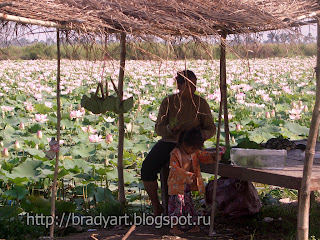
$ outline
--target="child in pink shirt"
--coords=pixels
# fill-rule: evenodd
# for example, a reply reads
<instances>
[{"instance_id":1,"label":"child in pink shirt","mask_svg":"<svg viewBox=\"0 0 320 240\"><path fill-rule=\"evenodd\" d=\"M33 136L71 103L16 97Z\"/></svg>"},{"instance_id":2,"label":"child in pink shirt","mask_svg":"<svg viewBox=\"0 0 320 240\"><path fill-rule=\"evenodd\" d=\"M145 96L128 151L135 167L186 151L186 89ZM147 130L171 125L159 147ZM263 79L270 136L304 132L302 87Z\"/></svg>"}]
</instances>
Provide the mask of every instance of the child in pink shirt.
<instances>
[{"instance_id":1,"label":"child in pink shirt","mask_svg":"<svg viewBox=\"0 0 320 240\"><path fill-rule=\"evenodd\" d=\"M179 136L177 147L171 152L170 163L170 171L168 179L169 206L169 215L178 217L190 215L194 218L196 216L192 198L191 191L199 191L200 194L206 192L201 174L200 162L207 163L214 163L215 161L213 153L199 150L203 148L203 138L200 130L193 128L193 129L182 132ZM170 232L174 234L179 234L183 232L175 225ZM189 232L200 232L200 229L195 223Z\"/></svg>"}]
</instances>

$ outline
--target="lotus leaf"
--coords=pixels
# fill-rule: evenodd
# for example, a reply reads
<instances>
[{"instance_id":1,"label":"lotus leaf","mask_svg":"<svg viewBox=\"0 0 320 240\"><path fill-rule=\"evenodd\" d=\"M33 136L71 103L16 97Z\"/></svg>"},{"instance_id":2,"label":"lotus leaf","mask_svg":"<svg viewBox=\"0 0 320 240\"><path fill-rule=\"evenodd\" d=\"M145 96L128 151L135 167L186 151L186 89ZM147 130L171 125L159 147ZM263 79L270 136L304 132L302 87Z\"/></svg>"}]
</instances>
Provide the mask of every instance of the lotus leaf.
<instances>
[{"instance_id":1,"label":"lotus leaf","mask_svg":"<svg viewBox=\"0 0 320 240\"><path fill-rule=\"evenodd\" d=\"M20 200L24 198L25 198L25 197L29 192L29 191L25 186L21 186L17 185L13 187L13 189L5 191L6 192L2 193L8 197L13 197L11 198L16 199Z\"/></svg>"},{"instance_id":2,"label":"lotus leaf","mask_svg":"<svg viewBox=\"0 0 320 240\"><path fill-rule=\"evenodd\" d=\"M45 199L44 197L40 196L39 196L30 195L26 197L26 201L23 201L21 204L24 209L35 214L41 214L48 215L50 214L51 204L49 199Z\"/></svg>"},{"instance_id":3,"label":"lotus leaf","mask_svg":"<svg viewBox=\"0 0 320 240\"><path fill-rule=\"evenodd\" d=\"M129 184L134 181L139 181L139 177L138 177L136 172L132 169L124 169L124 182ZM107 179L118 179L118 172L116 168L111 171L107 173Z\"/></svg>"},{"instance_id":4,"label":"lotus leaf","mask_svg":"<svg viewBox=\"0 0 320 240\"><path fill-rule=\"evenodd\" d=\"M76 211L77 206L76 204L72 202L57 201L55 202L56 210L59 214L67 213L71 213Z\"/></svg>"},{"instance_id":5,"label":"lotus leaf","mask_svg":"<svg viewBox=\"0 0 320 240\"><path fill-rule=\"evenodd\" d=\"M20 94L16 96L16 101L25 102L26 100L26 95L24 94Z\"/></svg>"},{"instance_id":6,"label":"lotus leaf","mask_svg":"<svg viewBox=\"0 0 320 240\"><path fill-rule=\"evenodd\" d=\"M111 191L109 189L100 187L97 187L93 193L95 197L96 202L106 202L115 203L117 202L114 198Z\"/></svg>"},{"instance_id":7,"label":"lotus leaf","mask_svg":"<svg viewBox=\"0 0 320 240\"><path fill-rule=\"evenodd\" d=\"M18 118L9 116L9 117L6 118L2 120L4 124L5 123L9 125L6 126L11 126L9 127L14 126L20 124L20 122ZM13 134L13 131L12 132Z\"/></svg>"},{"instance_id":8,"label":"lotus leaf","mask_svg":"<svg viewBox=\"0 0 320 240\"><path fill-rule=\"evenodd\" d=\"M40 173L40 171L36 169L46 167L46 164L42 163L44 162L40 160L36 160L28 159L26 161L22 163L18 166L14 168L13 167L12 174L8 174L8 176L6 177L14 179L18 177L22 178L25 177L29 179L36 179L36 178Z\"/></svg>"},{"instance_id":9,"label":"lotus leaf","mask_svg":"<svg viewBox=\"0 0 320 240\"><path fill-rule=\"evenodd\" d=\"M82 144L80 145L78 145L72 148L71 153L72 155L77 156L79 155L80 157L85 158L91 156L93 156L96 152L96 148L95 150L94 146L85 146Z\"/></svg>"},{"instance_id":10,"label":"lotus leaf","mask_svg":"<svg viewBox=\"0 0 320 240\"><path fill-rule=\"evenodd\" d=\"M15 206L2 206L0 209L0 220L10 219L14 217L17 217L21 212L22 214L23 210L21 207Z\"/></svg>"},{"instance_id":11,"label":"lotus leaf","mask_svg":"<svg viewBox=\"0 0 320 240\"><path fill-rule=\"evenodd\" d=\"M304 126L298 125L300 124L294 123L289 122L284 125L284 127L285 127L294 134L307 136L309 133L309 128L308 128Z\"/></svg>"},{"instance_id":12,"label":"lotus leaf","mask_svg":"<svg viewBox=\"0 0 320 240\"><path fill-rule=\"evenodd\" d=\"M41 114L47 114L45 113L51 112L54 110L48 107L43 104L35 104L35 109Z\"/></svg>"}]
</instances>

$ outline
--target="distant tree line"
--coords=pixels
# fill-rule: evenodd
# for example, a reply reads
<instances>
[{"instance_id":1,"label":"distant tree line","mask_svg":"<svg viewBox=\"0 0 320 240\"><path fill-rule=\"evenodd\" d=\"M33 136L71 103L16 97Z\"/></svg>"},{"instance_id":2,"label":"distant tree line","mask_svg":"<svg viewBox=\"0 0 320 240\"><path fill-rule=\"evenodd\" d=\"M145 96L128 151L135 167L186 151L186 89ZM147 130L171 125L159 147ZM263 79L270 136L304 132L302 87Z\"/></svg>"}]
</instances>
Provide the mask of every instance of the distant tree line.
<instances>
[{"instance_id":1,"label":"distant tree line","mask_svg":"<svg viewBox=\"0 0 320 240\"><path fill-rule=\"evenodd\" d=\"M171 60L198 59L218 59L220 56L220 47L218 43L208 43L204 42L200 43L191 41L187 42L172 43L168 44L167 43L143 41L141 42L131 42L129 41L127 45L127 59L136 60L152 60L167 59ZM280 57L311 56L316 55L316 46L315 42L288 43L284 41L278 42L277 38L270 36L268 43L262 43L257 41L237 42L237 39L231 39L229 42L229 47L227 51L227 57L232 59L239 58L261 58ZM119 59L120 53L119 42L112 42L108 44L105 51L105 45L100 43L92 43L88 42L81 44L72 44L64 43L61 48L61 56L66 59L81 60L101 60L105 58L110 59ZM56 47L51 39L51 43L39 42L35 42L31 44L21 45L10 45L6 47L0 47L0 60L13 59L33 60L36 59L56 59Z\"/></svg>"}]
</instances>

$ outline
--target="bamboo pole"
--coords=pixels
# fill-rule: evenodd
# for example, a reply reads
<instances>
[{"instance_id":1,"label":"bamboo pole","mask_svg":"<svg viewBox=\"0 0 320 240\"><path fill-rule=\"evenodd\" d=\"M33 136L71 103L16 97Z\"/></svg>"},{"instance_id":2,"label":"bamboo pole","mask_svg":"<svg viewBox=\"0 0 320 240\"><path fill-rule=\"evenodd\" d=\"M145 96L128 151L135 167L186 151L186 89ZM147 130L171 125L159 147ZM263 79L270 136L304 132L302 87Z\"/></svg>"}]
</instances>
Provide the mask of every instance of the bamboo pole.
<instances>
[{"instance_id":1,"label":"bamboo pole","mask_svg":"<svg viewBox=\"0 0 320 240\"><path fill-rule=\"evenodd\" d=\"M214 235L215 234L214 229L215 212L216 208L216 196L217 182L218 170L220 157L219 156L219 150L221 125L222 113L222 104L223 106L222 99L221 99L220 103L219 114L218 127L217 134L216 153L215 158L216 156L216 162L214 166L214 175L215 175L214 179L214 183L212 197L212 203L210 220L209 235L210 237ZM221 93L221 89L220 87L220 91Z\"/></svg>"},{"instance_id":2,"label":"bamboo pole","mask_svg":"<svg viewBox=\"0 0 320 240\"><path fill-rule=\"evenodd\" d=\"M118 182L119 200L122 206L124 206L126 201L125 198L124 183L123 166L123 162L124 140L124 114L120 112L119 117L119 132L118 153L118 160L117 164L118 174ZM125 33L121 33L120 45L121 49L120 56L120 66L118 84L118 89L119 95L121 102L123 99L123 90L124 72L125 68L126 46L126 35Z\"/></svg>"},{"instance_id":3,"label":"bamboo pole","mask_svg":"<svg viewBox=\"0 0 320 240\"><path fill-rule=\"evenodd\" d=\"M223 102L224 116L225 138L225 140L226 146L230 146L229 130L228 115L227 93L226 74L226 34L224 31L221 36L221 40L220 51L221 51L220 58L220 77L221 101Z\"/></svg>"},{"instance_id":4,"label":"bamboo pole","mask_svg":"<svg viewBox=\"0 0 320 240\"><path fill-rule=\"evenodd\" d=\"M66 27L66 26L53 22L49 21L45 21L33 19L22 17L15 16L6 14L0 13L0 20L17 22L18 23L35 25L44 26L44 27L61 28L65 29Z\"/></svg>"},{"instance_id":5,"label":"bamboo pole","mask_svg":"<svg viewBox=\"0 0 320 240\"><path fill-rule=\"evenodd\" d=\"M320 55L320 28L319 21L318 19L317 28L317 55L316 78L316 96L315 105L313 111L311 123L309 133L305 155L303 174L299 196L298 220L297 233L297 240L307 240L309 233L309 219L310 197L310 186L312 169L315 151L315 147L317 139L317 134L319 130L320 118Z\"/></svg>"},{"instance_id":6,"label":"bamboo pole","mask_svg":"<svg viewBox=\"0 0 320 240\"><path fill-rule=\"evenodd\" d=\"M57 104L57 141L59 145L60 139L60 127L61 115L60 108L61 110L60 95L60 36L59 29L57 29L57 88L56 92ZM50 239L53 239L54 237L55 214L55 207L56 189L58 172L59 162L60 151L60 147L57 149L59 149L57 153L56 152L56 157L54 173L54 177L52 186L51 201L51 215L53 222L51 226L50 227Z\"/></svg>"},{"instance_id":7,"label":"bamboo pole","mask_svg":"<svg viewBox=\"0 0 320 240\"><path fill-rule=\"evenodd\" d=\"M228 115L227 96L226 73L226 33L222 33L221 38L221 43L220 48L221 52L220 59L220 90L221 98L219 112L218 129L217 133L216 154L216 162L214 168L214 176L215 174L214 183L212 197L212 204L210 222L209 232L209 236L213 236L215 234L214 229L214 219L216 207L216 195L217 181L219 162L220 159L219 154L220 136L221 128L222 108L224 113L225 135L226 146L230 146L229 134Z\"/></svg>"}]
</instances>

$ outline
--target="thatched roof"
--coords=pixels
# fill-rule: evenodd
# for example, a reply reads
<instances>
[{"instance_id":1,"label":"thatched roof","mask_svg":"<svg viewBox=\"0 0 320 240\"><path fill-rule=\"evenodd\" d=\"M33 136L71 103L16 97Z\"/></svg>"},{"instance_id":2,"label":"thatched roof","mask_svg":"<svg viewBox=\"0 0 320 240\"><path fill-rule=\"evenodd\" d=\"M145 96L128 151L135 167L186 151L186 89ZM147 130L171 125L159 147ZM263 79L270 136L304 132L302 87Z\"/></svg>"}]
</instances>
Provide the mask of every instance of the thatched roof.
<instances>
[{"instance_id":1,"label":"thatched roof","mask_svg":"<svg viewBox=\"0 0 320 240\"><path fill-rule=\"evenodd\" d=\"M113 32L124 31L138 35L155 35L160 36L173 35L196 36L217 34L218 31L227 31L228 33L251 32L255 32L283 28L287 27L289 23L296 21L299 17L303 16L307 17L314 12L320 10L320 3L316 0L108 0L18 0L11 2L8 0L0 0L0 13L63 24L73 29L79 29L83 31L106 31Z\"/></svg>"}]
</instances>

